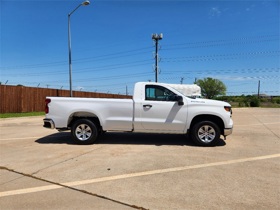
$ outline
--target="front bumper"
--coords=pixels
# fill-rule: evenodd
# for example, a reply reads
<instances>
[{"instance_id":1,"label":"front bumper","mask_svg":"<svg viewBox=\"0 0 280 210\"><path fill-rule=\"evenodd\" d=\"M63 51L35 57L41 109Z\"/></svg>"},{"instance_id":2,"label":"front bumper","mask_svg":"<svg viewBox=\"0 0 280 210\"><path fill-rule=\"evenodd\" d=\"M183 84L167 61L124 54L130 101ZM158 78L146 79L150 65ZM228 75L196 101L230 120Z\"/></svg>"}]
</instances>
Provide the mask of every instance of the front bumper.
<instances>
[{"instance_id":1,"label":"front bumper","mask_svg":"<svg viewBox=\"0 0 280 210\"><path fill-rule=\"evenodd\" d=\"M225 128L224 131L224 136L228 136L228 135L232 134L233 130L233 128Z\"/></svg>"},{"instance_id":2,"label":"front bumper","mask_svg":"<svg viewBox=\"0 0 280 210\"><path fill-rule=\"evenodd\" d=\"M54 129L55 127L55 125L52 119L45 118L44 120L43 118L44 123L43 127L51 129Z\"/></svg>"}]
</instances>

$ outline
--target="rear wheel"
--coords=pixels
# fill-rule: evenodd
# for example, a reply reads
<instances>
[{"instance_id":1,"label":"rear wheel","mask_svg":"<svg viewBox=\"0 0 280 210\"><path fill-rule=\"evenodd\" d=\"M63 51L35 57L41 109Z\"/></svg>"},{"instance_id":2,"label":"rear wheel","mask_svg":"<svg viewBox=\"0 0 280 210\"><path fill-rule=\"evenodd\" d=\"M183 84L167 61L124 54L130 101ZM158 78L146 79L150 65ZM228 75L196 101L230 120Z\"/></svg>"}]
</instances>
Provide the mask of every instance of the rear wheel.
<instances>
[{"instance_id":1,"label":"rear wheel","mask_svg":"<svg viewBox=\"0 0 280 210\"><path fill-rule=\"evenodd\" d=\"M221 134L219 127L214 123L210 121L204 121L196 123L192 128L191 133L192 140L197 144L203 146L211 146L216 144L220 138L220 134Z\"/></svg>"},{"instance_id":2,"label":"rear wheel","mask_svg":"<svg viewBox=\"0 0 280 210\"><path fill-rule=\"evenodd\" d=\"M80 119L76 121L75 121L71 129L71 134L74 141L78 144L91 144L95 142L98 136L98 130L95 124L95 123L88 119Z\"/></svg>"}]
</instances>

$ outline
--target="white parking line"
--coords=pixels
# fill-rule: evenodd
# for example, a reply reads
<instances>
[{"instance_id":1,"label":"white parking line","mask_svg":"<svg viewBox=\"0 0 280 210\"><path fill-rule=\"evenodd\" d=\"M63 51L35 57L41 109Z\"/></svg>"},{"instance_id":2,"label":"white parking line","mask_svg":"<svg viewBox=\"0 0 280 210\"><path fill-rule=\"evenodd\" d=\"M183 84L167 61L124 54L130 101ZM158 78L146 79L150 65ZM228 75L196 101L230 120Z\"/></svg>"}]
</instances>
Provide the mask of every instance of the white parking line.
<instances>
[{"instance_id":1,"label":"white parking line","mask_svg":"<svg viewBox=\"0 0 280 210\"><path fill-rule=\"evenodd\" d=\"M263 123L249 124L237 125L239 124L235 125L234 126L234 127L247 126L245 127L252 126L258 126L269 125L280 124L280 122L271 122L269 123Z\"/></svg>"},{"instance_id":2,"label":"white parking line","mask_svg":"<svg viewBox=\"0 0 280 210\"><path fill-rule=\"evenodd\" d=\"M57 136L50 136L44 137L46 136L34 137L30 137L14 138L8 138L4 139L0 138L0 141L6 141L19 140L32 139L47 138L57 138L65 136L69 136L69 134L64 134L66 135L60 135L59 137ZM258 126L267 125L280 124L280 122L272 122L268 123L262 123L250 124L238 125L234 125L234 127L240 127L247 126L245 127L252 126ZM54 134L56 134L55 132Z\"/></svg>"},{"instance_id":3,"label":"white parking line","mask_svg":"<svg viewBox=\"0 0 280 210\"><path fill-rule=\"evenodd\" d=\"M15 138L10 138L2 139L1 137L0 141L7 141L18 140L33 139L48 138L57 138L69 136L69 134L61 135L61 134L58 136L45 136L33 137L29 137ZM56 134L55 132L54 134Z\"/></svg>"},{"instance_id":4,"label":"white parking line","mask_svg":"<svg viewBox=\"0 0 280 210\"><path fill-rule=\"evenodd\" d=\"M133 173L113 176L86 180L78 181L63 183L61 185L56 185L54 184L45 186L15 190L10 191L0 192L0 197L15 195L31 193L44 191L58 189L64 187L62 185L70 187L88 184L103 182L107 181L111 181L129 178L145 176L150 175L161 174L171 172L183 171L186 170L204 168L214 166L219 166L245 162L261 160L276 158L280 157L280 153L278 154L268 155L249 158L240 159L224 161L211 163L201 164L191 166L187 166L171 168L155 170L142 172Z\"/></svg>"},{"instance_id":5,"label":"white parking line","mask_svg":"<svg viewBox=\"0 0 280 210\"><path fill-rule=\"evenodd\" d=\"M1 137L0 141L6 141L19 140L31 139L35 139L44 138L42 136L40 137L26 137L18 138L14 138L2 139Z\"/></svg>"}]
</instances>

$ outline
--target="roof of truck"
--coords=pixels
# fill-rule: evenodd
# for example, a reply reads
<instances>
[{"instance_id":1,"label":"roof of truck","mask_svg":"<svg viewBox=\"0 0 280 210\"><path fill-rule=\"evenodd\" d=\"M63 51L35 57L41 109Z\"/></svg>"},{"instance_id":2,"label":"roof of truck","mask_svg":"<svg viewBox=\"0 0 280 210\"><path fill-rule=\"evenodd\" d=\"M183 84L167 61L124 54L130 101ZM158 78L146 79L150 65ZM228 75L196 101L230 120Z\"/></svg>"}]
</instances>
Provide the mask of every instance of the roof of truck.
<instances>
[{"instance_id":1,"label":"roof of truck","mask_svg":"<svg viewBox=\"0 0 280 210\"><path fill-rule=\"evenodd\" d=\"M164 83L148 82L139 82L137 83L141 83L153 85L157 85L168 86L172 88L185 95L186 96L194 96L201 95L201 89L198 85L194 84L174 84Z\"/></svg>"}]
</instances>

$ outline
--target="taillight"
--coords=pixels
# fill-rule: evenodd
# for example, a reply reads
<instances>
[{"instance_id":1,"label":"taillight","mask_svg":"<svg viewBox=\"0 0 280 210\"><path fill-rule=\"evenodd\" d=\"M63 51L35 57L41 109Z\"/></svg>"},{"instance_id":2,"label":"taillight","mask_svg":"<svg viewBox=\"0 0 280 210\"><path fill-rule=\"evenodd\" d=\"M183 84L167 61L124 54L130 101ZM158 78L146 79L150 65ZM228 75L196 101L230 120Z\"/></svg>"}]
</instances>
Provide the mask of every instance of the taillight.
<instances>
[{"instance_id":1,"label":"taillight","mask_svg":"<svg viewBox=\"0 0 280 210\"><path fill-rule=\"evenodd\" d=\"M48 105L51 101L51 99L45 99L45 113L48 114L49 112L49 106Z\"/></svg>"}]
</instances>

